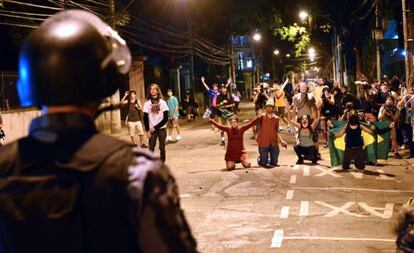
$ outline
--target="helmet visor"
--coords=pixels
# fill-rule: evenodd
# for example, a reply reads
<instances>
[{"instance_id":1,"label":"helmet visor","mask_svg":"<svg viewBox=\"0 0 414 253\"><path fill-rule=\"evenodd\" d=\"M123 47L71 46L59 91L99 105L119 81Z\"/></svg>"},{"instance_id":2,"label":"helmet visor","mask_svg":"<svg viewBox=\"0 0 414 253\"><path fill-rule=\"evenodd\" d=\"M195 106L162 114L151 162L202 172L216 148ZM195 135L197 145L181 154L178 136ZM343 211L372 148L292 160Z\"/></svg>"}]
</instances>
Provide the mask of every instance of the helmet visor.
<instances>
[{"instance_id":1,"label":"helmet visor","mask_svg":"<svg viewBox=\"0 0 414 253\"><path fill-rule=\"evenodd\" d=\"M131 64L131 54L129 49L125 41L118 34L118 33L108 26L107 29L109 30L108 33L111 36L105 36L108 40L108 42L111 52L104 61L103 63L111 61L115 62L117 66L120 73L125 74L129 72Z\"/></svg>"},{"instance_id":2,"label":"helmet visor","mask_svg":"<svg viewBox=\"0 0 414 253\"><path fill-rule=\"evenodd\" d=\"M107 39L108 43L111 53L106 57L102 63L103 67L112 61L116 63L119 73L126 74L130 70L131 62L131 54L129 49L125 41L119 36L117 32L112 29L109 25L104 22L97 16L89 12L81 10L70 10L66 11L70 16L81 19L88 22L88 23L96 28L101 35Z\"/></svg>"}]
</instances>

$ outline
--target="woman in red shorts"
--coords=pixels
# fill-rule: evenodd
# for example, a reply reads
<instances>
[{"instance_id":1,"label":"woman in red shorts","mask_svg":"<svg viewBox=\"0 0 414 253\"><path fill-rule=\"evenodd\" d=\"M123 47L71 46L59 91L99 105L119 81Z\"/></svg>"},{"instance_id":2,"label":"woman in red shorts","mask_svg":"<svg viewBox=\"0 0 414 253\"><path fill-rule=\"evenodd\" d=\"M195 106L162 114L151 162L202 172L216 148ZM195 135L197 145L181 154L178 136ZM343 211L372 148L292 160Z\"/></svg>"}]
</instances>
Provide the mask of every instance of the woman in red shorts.
<instances>
[{"instance_id":1,"label":"woman in red shorts","mask_svg":"<svg viewBox=\"0 0 414 253\"><path fill-rule=\"evenodd\" d=\"M248 158L243 142L243 138L244 132L254 126L263 115L258 116L247 124L239 127L239 121L238 117L234 115L230 119L230 127L223 125L211 119L208 120L219 129L227 133L228 139L228 143L226 152L225 156L226 166L227 170L231 170L235 169L237 163L241 163L244 168L248 168L252 165Z\"/></svg>"}]
</instances>

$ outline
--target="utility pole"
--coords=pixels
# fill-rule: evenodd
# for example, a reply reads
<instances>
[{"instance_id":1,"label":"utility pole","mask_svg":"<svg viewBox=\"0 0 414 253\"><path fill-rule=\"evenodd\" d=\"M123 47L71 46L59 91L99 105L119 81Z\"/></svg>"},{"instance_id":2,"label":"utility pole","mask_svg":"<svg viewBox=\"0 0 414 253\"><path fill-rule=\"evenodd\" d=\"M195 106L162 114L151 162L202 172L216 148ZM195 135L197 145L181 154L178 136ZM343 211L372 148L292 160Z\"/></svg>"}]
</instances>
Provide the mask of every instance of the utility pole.
<instances>
[{"instance_id":1,"label":"utility pole","mask_svg":"<svg viewBox=\"0 0 414 253\"><path fill-rule=\"evenodd\" d=\"M114 110L110 112L110 117L111 133L120 133L122 128L121 123L121 117L120 110ZM110 25L115 31L115 25L116 27L115 20L115 0L109 0ZM110 100L110 104L115 105L113 104L118 104L120 101L119 89L109 98Z\"/></svg>"},{"instance_id":2,"label":"utility pole","mask_svg":"<svg viewBox=\"0 0 414 253\"><path fill-rule=\"evenodd\" d=\"M381 30L380 32L380 25L379 8L379 4L380 0L376 0L376 10L375 8L376 25L374 35L376 42L376 76L377 80L381 80L381 56L380 39L380 35L379 33L383 31Z\"/></svg>"},{"instance_id":3,"label":"utility pole","mask_svg":"<svg viewBox=\"0 0 414 253\"><path fill-rule=\"evenodd\" d=\"M404 40L405 60L405 78L406 84L408 88L411 88L410 77L411 72L410 71L409 51L408 44L409 39L408 37L408 33L407 14L407 9L406 0L402 0L402 8L403 28Z\"/></svg>"},{"instance_id":4,"label":"utility pole","mask_svg":"<svg viewBox=\"0 0 414 253\"><path fill-rule=\"evenodd\" d=\"M191 48L190 58L189 61L190 81L190 85L193 96L195 99L195 87L194 68L194 45L192 29L192 21L191 14L187 13L188 20L187 20L189 36Z\"/></svg>"}]
</instances>

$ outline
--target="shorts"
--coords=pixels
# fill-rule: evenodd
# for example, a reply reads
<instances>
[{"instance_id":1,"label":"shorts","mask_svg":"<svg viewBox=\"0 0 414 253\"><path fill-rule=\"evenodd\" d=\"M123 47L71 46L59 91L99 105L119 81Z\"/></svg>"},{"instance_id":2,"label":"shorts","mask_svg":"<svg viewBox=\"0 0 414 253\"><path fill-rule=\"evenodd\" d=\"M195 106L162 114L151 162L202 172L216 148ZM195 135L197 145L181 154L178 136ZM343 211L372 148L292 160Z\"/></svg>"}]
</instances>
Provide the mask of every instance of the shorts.
<instances>
[{"instance_id":1,"label":"shorts","mask_svg":"<svg viewBox=\"0 0 414 253\"><path fill-rule=\"evenodd\" d=\"M285 115L285 107L277 107L275 110L277 116L281 117L282 119Z\"/></svg>"},{"instance_id":2,"label":"shorts","mask_svg":"<svg viewBox=\"0 0 414 253\"><path fill-rule=\"evenodd\" d=\"M138 134L139 136L143 136L144 134L143 126L142 125L141 121L135 121L133 122L129 121L127 122L129 134L130 136L134 136Z\"/></svg>"},{"instance_id":3,"label":"shorts","mask_svg":"<svg viewBox=\"0 0 414 253\"><path fill-rule=\"evenodd\" d=\"M169 117L168 122L168 126L171 127L175 127L176 126L177 118L175 117Z\"/></svg>"}]
</instances>

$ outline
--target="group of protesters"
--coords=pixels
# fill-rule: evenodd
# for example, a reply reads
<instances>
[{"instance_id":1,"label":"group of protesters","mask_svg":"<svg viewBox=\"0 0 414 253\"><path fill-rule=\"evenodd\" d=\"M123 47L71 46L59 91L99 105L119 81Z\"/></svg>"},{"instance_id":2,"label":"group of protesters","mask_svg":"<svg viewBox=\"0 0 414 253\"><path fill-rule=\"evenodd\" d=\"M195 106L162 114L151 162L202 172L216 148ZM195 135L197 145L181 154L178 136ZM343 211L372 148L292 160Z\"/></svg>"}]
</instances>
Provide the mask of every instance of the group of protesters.
<instances>
[{"instance_id":1,"label":"group of protesters","mask_svg":"<svg viewBox=\"0 0 414 253\"><path fill-rule=\"evenodd\" d=\"M277 165L277 158L279 154L278 141L285 144L278 133L284 130L280 121L286 122L288 133L295 129L296 135L296 142L294 149L298 158L297 163L302 164L305 160L309 160L315 165L320 158L320 148L329 148L332 156L336 149L334 140L342 138L343 148L338 164L342 164L344 170L350 169L350 161L354 161L355 167L361 170L365 168L365 164L369 163L376 164L376 158L387 159L389 149L393 152L396 159L401 159L399 150L408 149L410 158L414 156L413 132L414 116L414 98L412 89L407 89L405 83L395 76L390 80L385 76L383 80L369 82L364 75L360 75L352 93L348 86L341 85L338 81L326 81L319 79L314 81L306 80L299 81L293 75L281 84L276 80L270 85L266 83L258 83L252 93L252 98L255 105L256 118L243 126L239 126L232 94L227 91L231 80L220 86L214 83L210 89L203 79L202 81L210 96L211 107L208 111L208 115L212 124L221 130L221 145L225 145L224 133L227 133L229 142L225 159L228 169L232 169L238 161L245 167L250 166L242 141L243 133L252 128L259 147L259 165L266 167ZM378 142L378 136L387 133L388 139L381 141L387 148L386 157L379 155L373 159L368 158L365 149L369 144Z\"/></svg>"}]
</instances>

